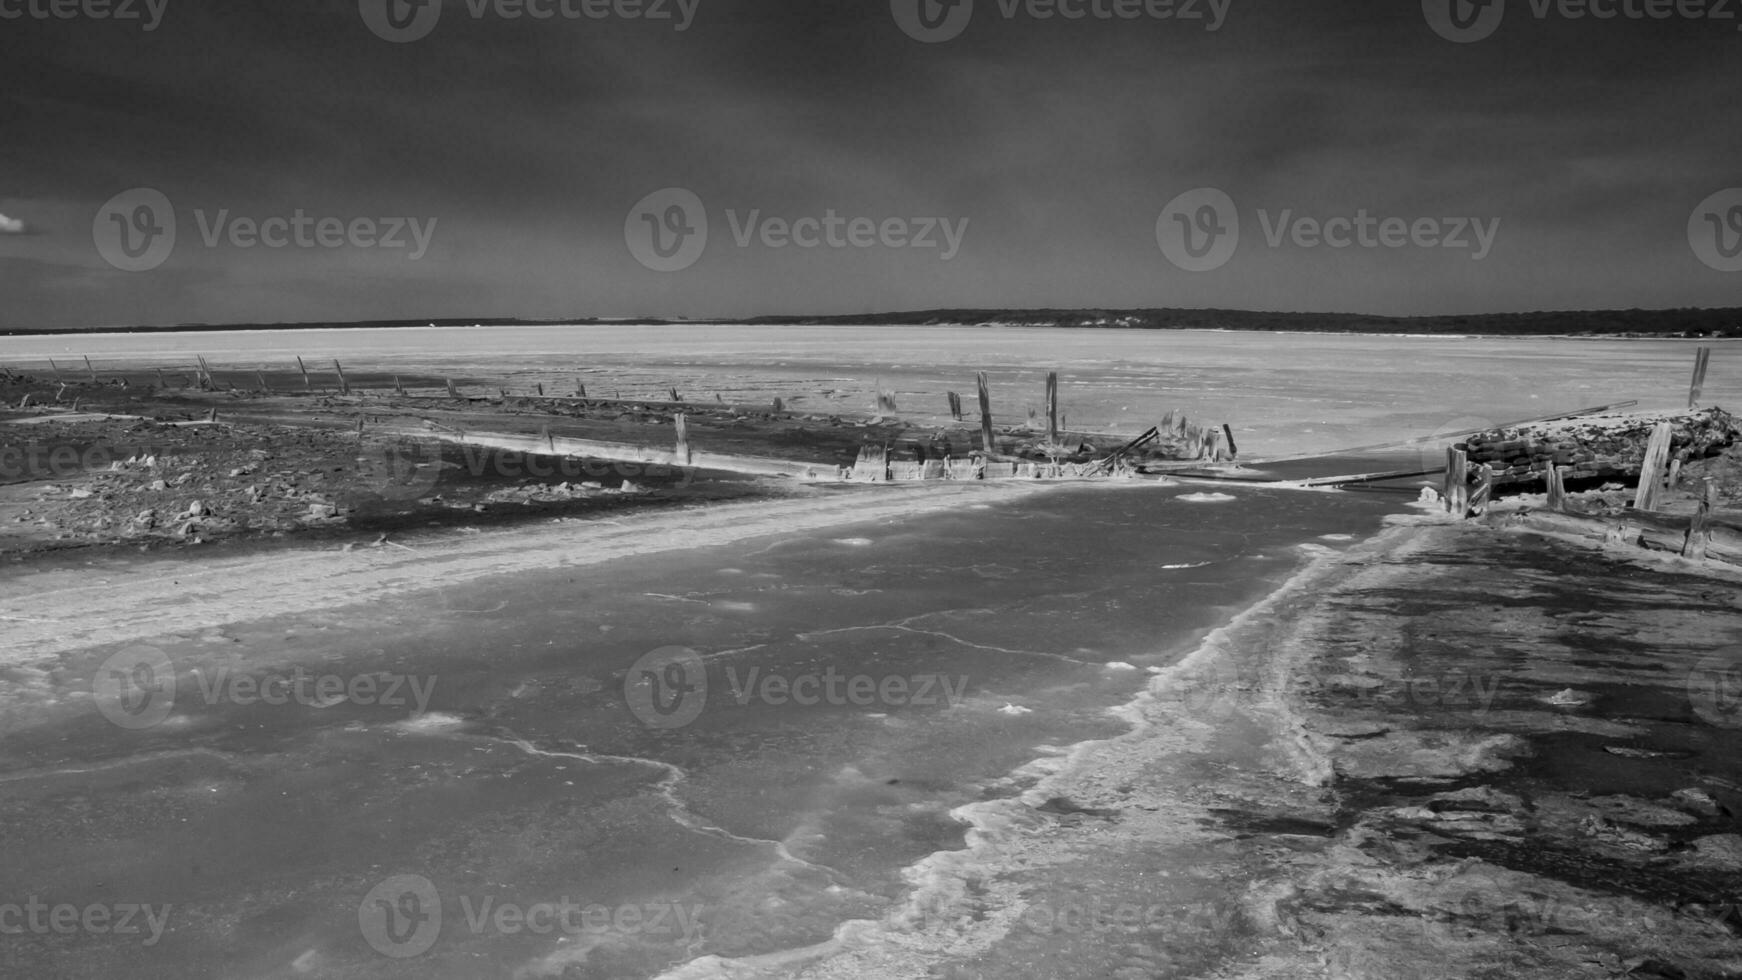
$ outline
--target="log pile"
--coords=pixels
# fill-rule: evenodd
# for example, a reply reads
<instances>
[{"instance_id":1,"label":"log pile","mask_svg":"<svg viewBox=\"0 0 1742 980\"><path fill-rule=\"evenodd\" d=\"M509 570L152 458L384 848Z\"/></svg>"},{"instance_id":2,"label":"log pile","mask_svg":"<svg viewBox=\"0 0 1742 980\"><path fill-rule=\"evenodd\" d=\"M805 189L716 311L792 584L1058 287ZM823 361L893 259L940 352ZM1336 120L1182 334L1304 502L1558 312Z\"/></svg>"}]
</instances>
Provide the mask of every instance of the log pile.
<instances>
[{"instance_id":1,"label":"log pile","mask_svg":"<svg viewBox=\"0 0 1742 980\"><path fill-rule=\"evenodd\" d=\"M1476 435L1453 447L1465 452L1471 472L1485 463L1493 468L1495 485L1541 484L1549 466L1568 468L1563 477L1570 482L1602 479L1625 483L1638 481L1652 431L1659 418L1633 417L1624 419L1597 419L1568 424L1530 426L1496 430ZM1669 459L1684 462L1716 455L1742 435L1734 418L1719 408L1670 417L1673 428Z\"/></svg>"}]
</instances>

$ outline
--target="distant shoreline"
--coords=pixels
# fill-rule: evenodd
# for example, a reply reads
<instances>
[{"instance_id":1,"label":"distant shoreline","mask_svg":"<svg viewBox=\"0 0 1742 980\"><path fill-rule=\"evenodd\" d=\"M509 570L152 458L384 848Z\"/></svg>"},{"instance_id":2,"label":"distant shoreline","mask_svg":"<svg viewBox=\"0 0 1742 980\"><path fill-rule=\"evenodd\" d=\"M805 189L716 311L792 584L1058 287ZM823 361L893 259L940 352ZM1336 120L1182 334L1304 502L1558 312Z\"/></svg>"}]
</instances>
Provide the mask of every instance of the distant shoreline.
<instances>
[{"instance_id":1,"label":"distant shoreline","mask_svg":"<svg viewBox=\"0 0 1742 980\"><path fill-rule=\"evenodd\" d=\"M203 324L47 329L4 328L0 337L123 334L171 334L237 331L272 331L589 326L815 326L824 327L917 326L1009 328L1143 330L1211 330L1245 332L1444 337L1683 338L1742 337L1742 308L1580 311L1404 317L1319 313L1280 313L1215 309L1061 310L939 310L836 316L765 316L736 319L702 319L639 317L593 317L556 319L487 318L278 323Z\"/></svg>"}]
</instances>

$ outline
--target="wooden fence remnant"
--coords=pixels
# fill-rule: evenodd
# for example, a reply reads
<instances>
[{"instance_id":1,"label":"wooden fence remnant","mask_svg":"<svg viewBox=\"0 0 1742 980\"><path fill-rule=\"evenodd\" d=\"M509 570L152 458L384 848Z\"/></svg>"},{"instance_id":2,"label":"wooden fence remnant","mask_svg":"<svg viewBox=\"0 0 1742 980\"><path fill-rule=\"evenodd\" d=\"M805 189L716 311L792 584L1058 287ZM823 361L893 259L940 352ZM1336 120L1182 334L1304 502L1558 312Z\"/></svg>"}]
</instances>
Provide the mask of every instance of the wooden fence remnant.
<instances>
[{"instance_id":1,"label":"wooden fence remnant","mask_svg":"<svg viewBox=\"0 0 1742 980\"><path fill-rule=\"evenodd\" d=\"M964 414L960 395L953 391L947 392L949 409L952 419L959 422L964 420Z\"/></svg>"},{"instance_id":2,"label":"wooden fence remnant","mask_svg":"<svg viewBox=\"0 0 1742 980\"><path fill-rule=\"evenodd\" d=\"M1664 480L1665 468L1673 434L1673 426L1669 421L1657 422L1648 443L1634 503L1635 510L1646 512L1654 511L1657 507L1659 495Z\"/></svg>"},{"instance_id":3,"label":"wooden fence remnant","mask_svg":"<svg viewBox=\"0 0 1742 980\"><path fill-rule=\"evenodd\" d=\"M678 413L674 417L676 433L675 456L686 465L692 463L693 457L688 437L686 414Z\"/></svg>"},{"instance_id":4,"label":"wooden fence remnant","mask_svg":"<svg viewBox=\"0 0 1742 980\"><path fill-rule=\"evenodd\" d=\"M1696 408L1702 394L1711 352L1711 347L1699 347L1697 351L1690 389L1688 405L1689 410Z\"/></svg>"},{"instance_id":5,"label":"wooden fence remnant","mask_svg":"<svg viewBox=\"0 0 1742 980\"><path fill-rule=\"evenodd\" d=\"M984 452L989 454L995 451L995 445L988 378L985 372L978 372L977 377L978 398L981 420L982 447Z\"/></svg>"},{"instance_id":6,"label":"wooden fence remnant","mask_svg":"<svg viewBox=\"0 0 1742 980\"><path fill-rule=\"evenodd\" d=\"M1692 519L1682 551L1682 557L1697 560L1705 560L1711 543L1710 521L1712 511L1715 507L1717 498L1717 483L1708 477L1703 483L1701 498L1696 511Z\"/></svg>"},{"instance_id":7,"label":"wooden fence remnant","mask_svg":"<svg viewBox=\"0 0 1742 980\"><path fill-rule=\"evenodd\" d=\"M1557 466L1550 462L1545 464L1545 478L1548 509L1558 512L1563 512L1566 508L1566 497L1564 479L1566 467Z\"/></svg>"},{"instance_id":8,"label":"wooden fence remnant","mask_svg":"<svg viewBox=\"0 0 1742 980\"><path fill-rule=\"evenodd\" d=\"M1467 512L1466 508L1468 489L1467 455L1465 451L1452 447L1447 447L1447 464L1443 484L1442 495L1447 511L1462 519Z\"/></svg>"},{"instance_id":9,"label":"wooden fence remnant","mask_svg":"<svg viewBox=\"0 0 1742 980\"><path fill-rule=\"evenodd\" d=\"M1047 373L1045 390L1047 425L1047 440L1049 444L1057 445L1059 437L1058 408L1058 376L1056 370Z\"/></svg>"}]
</instances>

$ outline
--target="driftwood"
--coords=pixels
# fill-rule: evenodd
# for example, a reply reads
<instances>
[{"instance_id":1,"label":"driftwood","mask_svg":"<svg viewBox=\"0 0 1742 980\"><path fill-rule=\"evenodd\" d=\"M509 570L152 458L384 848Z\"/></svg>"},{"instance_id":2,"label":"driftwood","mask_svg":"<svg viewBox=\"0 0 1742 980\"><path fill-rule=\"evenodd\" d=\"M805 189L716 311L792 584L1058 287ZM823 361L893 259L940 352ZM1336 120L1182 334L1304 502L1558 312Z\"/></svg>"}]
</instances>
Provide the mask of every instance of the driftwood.
<instances>
[{"instance_id":1,"label":"driftwood","mask_svg":"<svg viewBox=\"0 0 1742 980\"><path fill-rule=\"evenodd\" d=\"M1703 521L1697 515L1693 520L1656 514L1630 513L1625 518L1532 511L1523 517L1524 526L1540 530L1568 533L1593 540L1639 546L1650 550L1681 554L1688 548L1691 530L1697 522L1705 535L1705 558L1742 566L1742 528L1713 520L1709 508Z\"/></svg>"}]
</instances>

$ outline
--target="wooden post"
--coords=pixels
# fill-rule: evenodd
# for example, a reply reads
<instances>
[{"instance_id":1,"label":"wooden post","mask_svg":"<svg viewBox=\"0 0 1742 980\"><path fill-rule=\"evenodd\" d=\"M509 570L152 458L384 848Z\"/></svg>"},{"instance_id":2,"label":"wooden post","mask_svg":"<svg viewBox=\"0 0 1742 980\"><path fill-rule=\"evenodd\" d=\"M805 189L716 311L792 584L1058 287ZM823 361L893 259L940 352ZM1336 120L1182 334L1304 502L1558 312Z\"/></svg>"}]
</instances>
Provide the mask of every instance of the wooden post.
<instances>
[{"instance_id":1,"label":"wooden post","mask_svg":"<svg viewBox=\"0 0 1742 980\"><path fill-rule=\"evenodd\" d=\"M260 393L267 393L269 390L269 386L264 375L263 371L257 371L257 379Z\"/></svg>"},{"instance_id":2,"label":"wooden post","mask_svg":"<svg viewBox=\"0 0 1742 980\"><path fill-rule=\"evenodd\" d=\"M1212 462L1218 461L1220 454L1220 434L1217 430L1209 429L1204 434L1204 439L1203 443L1204 449L1203 455Z\"/></svg>"},{"instance_id":3,"label":"wooden post","mask_svg":"<svg viewBox=\"0 0 1742 980\"><path fill-rule=\"evenodd\" d=\"M394 386L397 395L404 397L405 393L400 376L396 375L394 377Z\"/></svg>"},{"instance_id":4,"label":"wooden post","mask_svg":"<svg viewBox=\"0 0 1742 980\"><path fill-rule=\"evenodd\" d=\"M348 396L350 392L349 386L341 365L336 358L333 362L338 377L340 393Z\"/></svg>"},{"instance_id":5,"label":"wooden post","mask_svg":"<svg viewBox=\"0 0 1742 980\"><path fill-rule=\"evenodd\" d=\"M156 374L159 390L167 390L167 384L161 366L156 369Z\"/></svg>"},{"instance_id":6,"label":"wooden post","mask_svg":"<svg viewBox=\"0 0 1742 980\"><path fill-rule=\"evenodd\" d=\"M543 383L537 383L537 392L540 397L544 397L545 393Z\"/></svg>"},{"instance_id":7,"label":"wooden post","mask_svg":"<svg viewBox=\"0 0 1742 980\"><path fill-rule=\"evenodd\" d=\"M64 383L63 381L61 372L53 358L49 358L49 362L54 373L57 382Z\"/></svg>"},{"instance_id":8,"label":"wooden post","mask_svg":"<svg viewBox=\"0 0 1742 980\"><path fill-rule=\"evenodd\" d=\"M448 396L451 398L457 399L460 397L451 378L445 379Z\"/></svg>"},{"instance_id":9,"label":"wooden post","mask_svg":"<svg viewBox=\"0 0 1742 980\"><path fill-rule=\"evenodd\" d=\"M1636 511L1649 512L1656 510L1659 494L1664 478L1665 466L1673 435L1673 425L1666 420L1656 425L1650 438L1643 463L1634 504Z\"/></svg>"},{"instance_id":10,"label":"wooden post","mask_svg":"<svg viewBox=\"0 0 1742 980\"><path fill-rule=\"evenodd\" d=\"M199 371L201 378L201 385L202 389L208 389L215 388L215 381L212 376L209 365L202 355L196 355Z\"/></svg>"},{"instance_id":11,"label":"wooden post","mask_svg":"<svg viewBox=\"0 0 1742 980\"><path fill-rule=\"evenodd\" d=\"M1449 446L1446 451L1447 457L1447 465L1443 483L1442 495L1447 511L1462 519L1465 514L1468 489L1467 452Z\"/></svg>"},{"instance_id":12,"label":"wooden post","mask_svg":"<svg viewBox=\"0 0 1742 980\"><path fill-rule=\"evenodd\" d=\"M679 413L675 415L676 438L675 456L683 463L687 465L691 463L693 458L688 438L686 417L684 413Z\"/></svg>"},{"instance_id":13,"label":"wooden post","mask_svg":"<svg viewBox=\"0 0 1742 980\"><path fill-rule=\"evenodd\" d=\"M1697 560L1705 560L1711 537L1709 526L1711 512L1716 505L1717 486L1714 480L1707 478L1703 483L1702 493L1697 510L1692 519L1682 551L1682 557Z\"/></svg>"},{"instance_id":14,"label":"wooden post","mask_svg":"<svg viewBox=\"0 0 1742 980\"><path fill-rule=\"evenodd\" d=\"M87 368L92 385L99 384L98 376L88 356L82 356Z\"/></svg>"},{"instance_id":15,"label":"wooden post","mask_svg":"<svg viewBox=\"0 0 1742 980\"><path fill-rule=\"evenodd\" d=\"M551 432L548 423L541 425L541 436L546 443L548 448L553 455L555 453L554 438Z\"/></svg>"},{"instance_id":16,"label":"wooden post","mask_svg":"<svg viewBox=\"0 0 1742 980\"><path fill-rule=\"evenodd\" d=\"M1667 477L1667 486L1672 489L1678 487L1683 463L1682 459L1677 458L1670 460Z\"/></svg>"},{"instance_id":17,"label":"wooden post","mask_svg":"<svg viewBox=\"0 0 1742 980\"><path fill-rule=\"evenodd\" d=\"M963 420L964 416L961 399L958 393L950 391L947 396L950 414L954 420L959 422Z\"/></svg>"},{"instance_id":18,"label":"wooden post","mask_svg":"<svg viewBox=\"0 0 1742 980\"><path fill-rule=\"evenodd\" d=\"M305 391L312 391L312 382L308 371L300 356L296 356L296 360L303 379Z\"/></svg>"},{"instance_id":19,"label":"wooden post","mask_svg":"<svg viewBox=\"0 0 1742 980\"><path fill-rule=\"evenodd\" d=\"M1471 516L1479 516L1485 514L1492 502L1494 470L1490 464L1483 464L1478 467L1476 488L1470 499L1467 514Z\"/></svg>"},{"instance_id":20,"label":"wooden post","mask_svg":"<svg viewBox=\"0 0 1742 980\"><path fill-rule=\"evenodd\" d=\"M1564 467L1555 466L1552 462L1545 463L1545 477L1548 509L1557 512L1564 512L1566 508L1564 477Z\"/></svg>"},{"instance_id":21,"label":"wooden post","mask_svg":"<svg viewBox=\"0 0 1742 980\"><path fill-rule=\"evenodd\" d=\"M773 398L772 407L772 412L779 414L784 413L786 409L782 398L778 396Z\"/></svg>"},{"instance_id":22,"label":"wooden post","mask_svg":"<svg viewBox=\"0 0 1742 980\"><path fill-rule=\"evenodd\" d=\"M1701 346L1697 351L1690 390L1688 408L1695 409L1702 394L1711 352L1711 348Z\"/></svg>"},{"instance_id":23,"label":"wooden post","mask_svg":"<svg viewBox=\"0 0 1742 980\"><path fill-rule=\"evenodd\" d=\"M990 454L994 452L995 447L989 390L987 375L983 372L978 372L977 377L978 398L981 417L981 430L983 449L985 453Z\"/></svg>"},{"instance_id":24,"label":"wooden post","mask_svg":"<svg viewBox=\"0 0 1742 980\"><path fill-rule=\"evenodd\" d=\"M1048 444L1057 445L1059 437L1058 410L1058 376L1056 371L1047 373L1045 392L1046 396L1047 438Z\"/></svg>"},{"instance_id":25,"label":"wooden post","mask_svg":"<svg viewBox=\"0 0 1742 980\"><path fill-rule=\"evenodd\" d=\"M672 386L669 390L670 398L671 402L678 403L682 401L680 396L676 387Z\"/></svg>"},{"instance_id":26,"label":"wooden post","mask_svg":"<svg viewBox=\"0 0 1742 980\"><path fill-rule=\"evenodd\" d=\"M1227 441L1229 459L1233 460L1237 459L1238 453L1237 446L1230 426L1224 422L1222 429Z\"/></svg>"}]
</instances>

